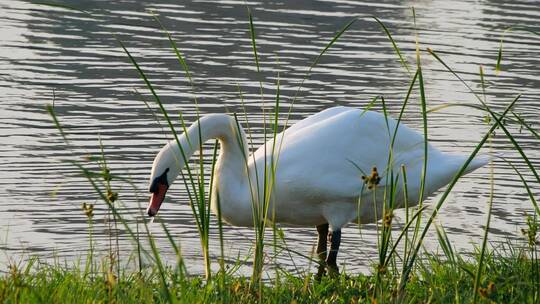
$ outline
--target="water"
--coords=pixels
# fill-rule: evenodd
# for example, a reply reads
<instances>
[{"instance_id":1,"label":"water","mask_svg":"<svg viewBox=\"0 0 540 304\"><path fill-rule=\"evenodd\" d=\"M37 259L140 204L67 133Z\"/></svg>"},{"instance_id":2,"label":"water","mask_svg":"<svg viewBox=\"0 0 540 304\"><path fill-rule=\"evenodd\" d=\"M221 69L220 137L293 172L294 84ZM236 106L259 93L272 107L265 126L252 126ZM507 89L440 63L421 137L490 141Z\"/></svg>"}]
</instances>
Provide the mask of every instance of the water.
<instances>
[{"instance_id":1,"label":"water","mask_svg":"<svg viewBox=\"0 0 540 304\"><path fill-rule=\"evenodd\" d=\"M258 76L253 60L244 1L199 1L180 4L176 1L108 1L62 2L87 11L92 15L19 1L0 0L0 91L0 171L0 235L1 261L18 260L33 254L49 259L53 257L70 258L84 255L88 247L87 221L81 208L83 202L96 204L94 231L99 253L104 255L109 243L109 231L105 222L107 212L90 185L66 159L82 159L88 155L100 155L100 138L112 172L132 179L137 191L125 184L115 184L132 225L148 201L146 190L152 159L167 137L141 99L147 100L157 114L155 103L113 35L123 41L144 70L176 121L180 110L187 122L192 123L197 115L192 90L165 37L147 10L157 13L186 57L192 73L201 113L241 112L240 87L247 109L256 147L263 141L262 105L258 80L263 81L266 106L272 105L278 71L283 106L289 105L308 66L339 29L356 15L360 18L321 61L305 85L291 115L291 123L333 105L365 106L375 95L384 95L391 113L395 116L407 91L408 75L400 64L386 36L370 15L377 16L389 27L410 64L414 67L414 31L411 5L416 7L419 39L423 49L430 46L476 90L480 90L478 71L481 64L486 74L488 103L500 111L519 93L523 93L516 110L537 129L540 110L540 41L538 36L518 31L506 32L501 73L495 76L494 68L501 36L507 27L521 25L539 33L540 9L536 3L527 1L420 1L298 1L250 2L254 16L262 73ZM445 226L454 245L465 253L481 240L489 192L489 168L483 168L463 179L445 204L437 220ZM525 223L524 213L533 210L523 186L513 171L498 158L494 163L496 178L490 241L521 238L520 229ZM481 112L469 108L455 107L429 115L429 139L443 151L469 153L488 128ZM171 190L161 212L163 220L177 238L193 272L202 271L200 243L183 184L179 182ZM429 107L450 103L477 103L473 95L424 50L422 54ZM352 224L344 231L340 259L350 271L365 270L375 258L376 246L374 225L364 225L361 236ZM227 226L225 230L227 259L246 255L251 246L253 233L248 229ZM286 239L300 253L308 255L315 241L315 228L287 228ZM532 184L532 176L501 132L497 131L491 148L514 162ZM508 126L537 169L540 163L537 141L513 124ZM52 102L72 146L67 149L44 107ZM307 261L299 256L282 254L278 262L289 269L307 267ZM418 130L422 127L416 97L415 104L406 115L406 124ZM152 229L165 256L171 256L172 250L155 223ZM217 229L212 229L212 257L219 255ZM427 248L437 248L433 233L426 242ZM129 248L126 233L121 233L120 242L123 248ZM403 223L403 212L397 212L398 221ZM535 185L532 190L538 197L539 187Z\"/></svg>"}]
</instances>

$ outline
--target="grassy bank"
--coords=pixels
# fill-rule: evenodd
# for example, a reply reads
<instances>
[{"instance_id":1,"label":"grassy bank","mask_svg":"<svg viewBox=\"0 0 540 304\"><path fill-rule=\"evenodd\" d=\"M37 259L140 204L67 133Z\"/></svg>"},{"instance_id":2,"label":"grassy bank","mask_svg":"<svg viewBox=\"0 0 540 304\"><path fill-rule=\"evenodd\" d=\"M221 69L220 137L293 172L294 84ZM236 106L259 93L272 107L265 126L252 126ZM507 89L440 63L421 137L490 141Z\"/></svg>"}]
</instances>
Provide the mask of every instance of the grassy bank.
<instances>
[{"instance_id":1,"label":"grassy bank","mask_svg":"<svg viewBox=\"0 0 540 304\"><path fill-rule=\"evenodd\" d=\"M451 259L427 255L417 266L404 290L399 292L399 274L390 268L379 275L342 275L336 278L324 277L319 283L310 276L300 277L281 272L280 279L264 284L261 289L250 287L249 278L227 274L217 273L208 282L200 277L183 277L170 267L165 270L166 281L171 295L163 294L161 278L157 267L141 272L121 271L119 278L109 272L106 265L93 274L78 267L68 267L60 265L44 265L34 260L24 266L11 266L8 273L0 276L0 303L98 303L102 302L133 303L169 302L169 295L178 303L393 303L469 303L473 301L475 276L480 254L466 260L455 256ZM486 253L483 262L485 269L478 290L480 303L537 303L540 288L537 253L531 246L519 249L515 246L505 245L503 249Z\"/></svg>"}]
</instances>

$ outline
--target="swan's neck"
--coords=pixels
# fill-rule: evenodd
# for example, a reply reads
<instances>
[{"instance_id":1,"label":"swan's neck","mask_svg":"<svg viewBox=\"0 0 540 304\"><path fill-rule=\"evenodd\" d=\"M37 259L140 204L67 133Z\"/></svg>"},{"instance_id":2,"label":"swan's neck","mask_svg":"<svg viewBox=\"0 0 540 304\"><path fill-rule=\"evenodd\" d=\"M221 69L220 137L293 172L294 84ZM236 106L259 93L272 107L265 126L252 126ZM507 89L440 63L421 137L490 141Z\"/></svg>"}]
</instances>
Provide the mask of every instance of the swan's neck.
<instances>
[{"instance_id":1,"label":"swan's neck","mask_svg":"<svg viewBox=\"0 0 540 304\"><path fill-rule=\"evenodd\" d=\"M212 139L218 139L220 143L220 154L214 170L214 175L211 206L213 211L218 215L218 202L219 204L219 212L224 220L235 225L252 226L252 215L250 187L250 181L248 175L247 161L249 156L247 147L248 143L244 131L233 117L222 114L212 114L203 117L195 123L183 134L179 138L182 149L174 142L176 167L179 171L171 173L178 175L185 163L183 159L189 159L195 151L200 150L202 143Z\"/></svg>"}]
</instances>

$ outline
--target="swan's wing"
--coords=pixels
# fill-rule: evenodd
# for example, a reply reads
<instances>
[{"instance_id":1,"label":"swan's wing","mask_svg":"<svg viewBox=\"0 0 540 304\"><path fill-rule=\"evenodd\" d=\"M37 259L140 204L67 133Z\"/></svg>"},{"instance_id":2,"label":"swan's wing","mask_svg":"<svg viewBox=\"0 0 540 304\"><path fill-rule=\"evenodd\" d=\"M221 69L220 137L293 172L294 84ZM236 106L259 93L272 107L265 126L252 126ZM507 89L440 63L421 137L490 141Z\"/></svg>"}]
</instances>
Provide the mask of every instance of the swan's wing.
<instances>
[{"instance_id":1,"label":"swan's wing","mask_svg":"<svg viewBox=\"0 0 540 304\"><path fill-rule=\"evenodd\" d=\"M278 200L296 199L303 200L325 200L348 199L359 196L363 181L361 177L370 173L373 167L377 167L382 177L386 171L391 138L397 122L392 119L385 120L384 116L378 113L342 107L329 109L327 113L322 112L301 122L285 132L281 149L274 157L277 161L276 181L275 186ZM423 136L401 124L398 130L397 140L394 144L394 158L397 162L406 163L407 167L414 166L422 163L422 152ZM257 168L263 168L264 150L259 149L255 154L255 161L262 163ZM267 155L266 159L272 159L271 155ZM258 176L265 176L262 172ZM397 169L399 173L399 163Z\"/></svg>"},{"instance_id":2,"label":"swan's wing","mask_svg":"<svg viewBox=\"0 0 540 304\"><path fill-rule=\"evenodd\" d=\"M352 110L356 110L353 108L341 106L337 106L335 107L329 108L301 120L289 127L286 131L289 135L293 133L311 125L321 122L338 114Z\"/></svg>"},{"instance_id":3,"label":"swan's wing","mask_svg":"<svg viewBox=\"0 0 540 304\"><path fill-rule=\"evenodd\" d=\"M342 106L331 107L320 112L305 118L288 127L285 131L280 133L276 135L275 139L271 139L266 143L267 147L272 147L274 142L278 144L276 146L277 148L276 153L277 155L284 143L282 139L285 134L289 138L293 137L295 133L307 128L313 127L314 125L324 123L328 120L333 118L343 113L351 111L360 111L354 108Z\"/></svg>"}]
</instances>

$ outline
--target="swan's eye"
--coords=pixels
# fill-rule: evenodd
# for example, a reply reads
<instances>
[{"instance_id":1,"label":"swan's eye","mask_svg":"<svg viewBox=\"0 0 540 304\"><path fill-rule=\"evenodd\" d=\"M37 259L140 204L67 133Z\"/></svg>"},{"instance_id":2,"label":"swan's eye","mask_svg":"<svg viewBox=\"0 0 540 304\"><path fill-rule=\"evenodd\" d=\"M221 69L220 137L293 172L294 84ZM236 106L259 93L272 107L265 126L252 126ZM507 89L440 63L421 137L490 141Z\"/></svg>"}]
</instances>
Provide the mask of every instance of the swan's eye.
<instances>
[{"instance_id":1,"label":"swan's eye","mask_svg":"<svg viewBox=\"0 0 540 304\"><path fill-rule=\"evenodd\" d=\"M155 193L157 190L159 185L164 185L168 187L167 172L168 174L169 168L167 168L163 174L155 178L152 182L149 188L149 192L151 193Z\"/></svg>"}]
</instances>

